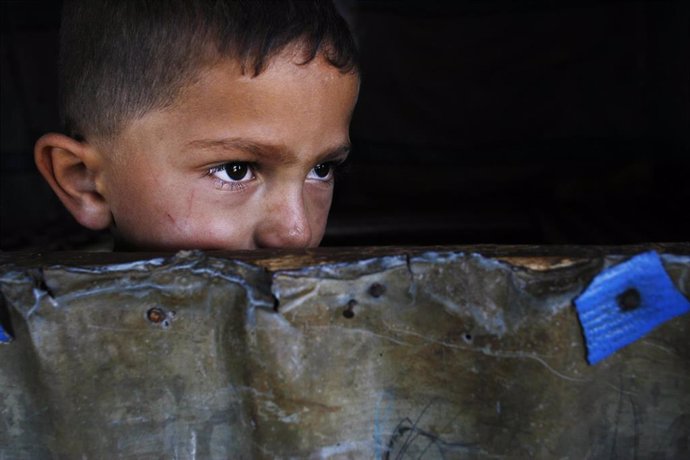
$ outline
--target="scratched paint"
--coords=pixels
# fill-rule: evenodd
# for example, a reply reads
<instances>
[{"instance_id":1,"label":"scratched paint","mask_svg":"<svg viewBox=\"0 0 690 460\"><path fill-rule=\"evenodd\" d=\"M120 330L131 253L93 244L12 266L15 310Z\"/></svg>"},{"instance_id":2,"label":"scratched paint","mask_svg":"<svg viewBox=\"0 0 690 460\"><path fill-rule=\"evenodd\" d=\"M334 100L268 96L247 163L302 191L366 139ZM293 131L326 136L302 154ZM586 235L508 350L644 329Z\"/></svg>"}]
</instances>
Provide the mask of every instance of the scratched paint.
<instances>
[{"instance_id":1,"label":"scratched paint","mask_svg":"<svg viewBox=\"0 0 690 460\"><path fill-rule=\"evenodd\" d=\"M678 317L598 366L587 366L581 332L571 302L598 272L620 256L577 258L557 268L533 270L469 252L432 252L411 256L390 256L271 272L246 263L186 251L173 258L104 266L3 267L0 284L16 339L0 349L0 458L104 458L116 451L121 458L169 457L183 459L210 458L602 458L681 458L686 454L690 406L690 346L687 341L689 317ZM664 265L681 292L690 293L690 257L664 254ZM162 318L174 311L168 327L161 327L146 314L155 308Z\"/></svg>"}]
</instances>

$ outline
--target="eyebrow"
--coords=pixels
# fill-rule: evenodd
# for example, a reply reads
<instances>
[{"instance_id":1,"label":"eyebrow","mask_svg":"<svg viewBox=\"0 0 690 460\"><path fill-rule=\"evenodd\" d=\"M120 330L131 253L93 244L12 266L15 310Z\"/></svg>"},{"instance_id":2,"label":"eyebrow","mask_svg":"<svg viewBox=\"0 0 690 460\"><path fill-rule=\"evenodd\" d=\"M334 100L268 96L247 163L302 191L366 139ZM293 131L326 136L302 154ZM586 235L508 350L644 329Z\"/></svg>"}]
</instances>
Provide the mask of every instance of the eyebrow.
<instances>
[{"instance_id":1,"label":"eyebrow","mask_svg":"<svg viewBox=\"0 0 690 460\"><path fill-rule=\"evenodd\" d=\"M191 141L186 146L193 149L214 150L218 149L225 150L238 150L243 151L265 161L275 161L277 157L279 163L289 163L296 162L297 156L296 154L283 146L278 145L266 144L242 138L223 138L219 139L202 139ZM347 142L332 148L330 148L318 155L319 161L323 162L335 160L344 157L348 155L351 149L351 144Z\"/></svg>"}]
</instances>

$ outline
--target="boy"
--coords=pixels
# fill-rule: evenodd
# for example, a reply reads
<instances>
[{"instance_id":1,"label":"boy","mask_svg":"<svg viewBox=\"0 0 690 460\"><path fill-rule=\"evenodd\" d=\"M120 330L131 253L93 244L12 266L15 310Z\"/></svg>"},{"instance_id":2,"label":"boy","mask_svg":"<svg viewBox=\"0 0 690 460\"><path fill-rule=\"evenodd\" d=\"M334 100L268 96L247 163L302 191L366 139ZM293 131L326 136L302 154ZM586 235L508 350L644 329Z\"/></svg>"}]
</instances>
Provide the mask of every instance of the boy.
<instances>
[{"instance_id":1,"label":"boy","mask_svg":"<svg viewBox=\"0 0 690 460\"><path fill-rule=\"evenodd\" d=\"M155 249L248 249L260 247L317 247L324 232L333 191L333 171L349 154L349 122L357 98L359 82L355 46L346 25L330 2L197 0L87 0L65 3L61 33L61 93L66 134L48 133L35 143L35 160L39 170L77 222L91 229L111 228L118 248Z\"/></svg>"}]
</instances>

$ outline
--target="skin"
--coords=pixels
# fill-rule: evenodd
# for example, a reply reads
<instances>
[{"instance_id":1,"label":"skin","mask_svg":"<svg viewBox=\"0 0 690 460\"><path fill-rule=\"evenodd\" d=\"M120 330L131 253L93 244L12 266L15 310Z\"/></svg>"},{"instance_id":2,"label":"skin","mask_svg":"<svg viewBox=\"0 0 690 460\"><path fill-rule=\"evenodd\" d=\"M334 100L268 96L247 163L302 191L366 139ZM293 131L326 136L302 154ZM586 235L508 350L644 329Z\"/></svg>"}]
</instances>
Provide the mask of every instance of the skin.
<instances>
[{"instance_id":1,"label":"skin","mask_svg":"<svg viewBox=\"0 0 690 460\"><path fill-rule=\"evenodd\" d=\"M306 64L300 64L299 54L287 49L273 58L266 69L256 77L243 75L236 61L225 60L201 72L169 108L150 112L128 124L115 139L106 143L95 154L93 179L96 191L109 208L112 218L110 225L119 241L140 249L235 249L316 247L323 237L334 188L332 165L344 161L349 151L349 124L358 93L359 81L357 74L343 74L320 56ZM232 180L223 167L233 163L241 176L246 165L246 174L238 180Z\"/></svg>"}]
</instances>

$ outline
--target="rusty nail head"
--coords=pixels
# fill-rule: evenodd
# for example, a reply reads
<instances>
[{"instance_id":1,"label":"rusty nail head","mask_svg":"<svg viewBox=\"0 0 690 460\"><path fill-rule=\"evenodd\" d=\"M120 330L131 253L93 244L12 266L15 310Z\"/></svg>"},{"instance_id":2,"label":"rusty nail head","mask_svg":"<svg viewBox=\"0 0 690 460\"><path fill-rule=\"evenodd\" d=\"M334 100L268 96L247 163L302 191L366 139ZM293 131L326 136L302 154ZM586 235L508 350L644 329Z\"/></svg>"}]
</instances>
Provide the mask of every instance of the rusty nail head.
<instances>
[{"instance_id":1,"label":"rusty nail head","mask_svg":"<svg viewBox=\"0 0 690 460\"><path fill-rule=\"evenodd\" d=\"M148 310L146 314L147 319L152 322L157 324L164 320L166 316L166 315L163 310L157 307L153 307Z\"/></svg>"},{"instance_id":2,"label":"rusty nail head","mask_svg":"<svg viewBox=\"0 0 690 460\"><path fill-rule=\"evenodd\" d=\"M354 299L350 299L352 300L349 300L346 308L343 312L344 317L349 319L354 317L354 313L353 309L357 304L358 302Z\"/></svg>"},{"instance_id":3,"label":"rusty nail head","mask_svg":"<svg viewBox=\"0 0 690 460\"><path fill-rule=\"evenodd\" d=\"M368 292L371 296L377 298L383 295L386 291L386 286L380 283L376 282L369 287Z\"/></svg>"}]
</instances>

